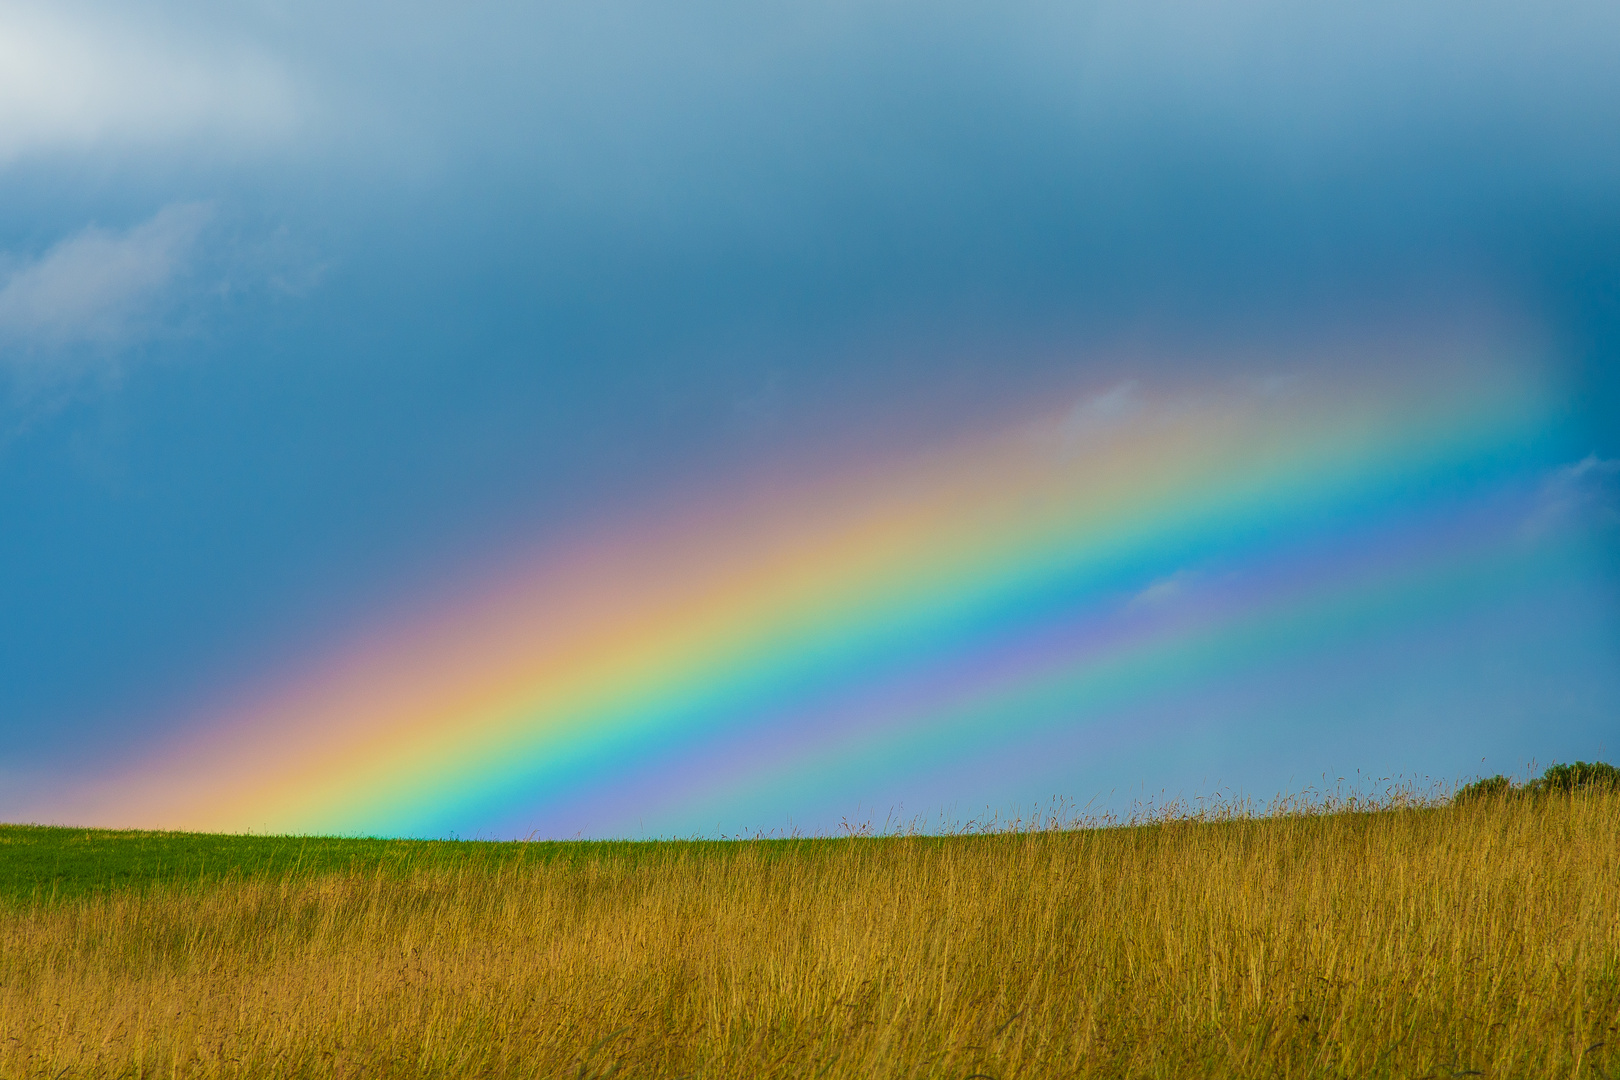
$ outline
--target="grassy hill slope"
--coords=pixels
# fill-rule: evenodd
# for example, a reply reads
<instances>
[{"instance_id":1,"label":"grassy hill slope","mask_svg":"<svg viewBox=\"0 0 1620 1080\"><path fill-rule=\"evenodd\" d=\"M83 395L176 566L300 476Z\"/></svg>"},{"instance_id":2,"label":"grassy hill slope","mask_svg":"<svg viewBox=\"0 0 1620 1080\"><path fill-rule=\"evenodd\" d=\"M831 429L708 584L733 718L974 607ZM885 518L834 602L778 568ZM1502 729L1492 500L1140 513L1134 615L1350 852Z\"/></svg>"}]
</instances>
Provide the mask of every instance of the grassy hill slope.
<instances>
[{"instance_id":1,"label":"grassy hill slope","mask_svg":"<svg viewBox=\"0 0 1620 1080\"><path fill-rule=\"evenodd\" d=\"M1616 1076L1620 1071L1620 793L1584 792L1535 798L1483 797L1452 807L993 836L682 844L462 845L7 830L0 863L20 850L51 874L57 891L0 906L0 1077L792 1077L855 1078Z\"/></svg>"}]
</instances>

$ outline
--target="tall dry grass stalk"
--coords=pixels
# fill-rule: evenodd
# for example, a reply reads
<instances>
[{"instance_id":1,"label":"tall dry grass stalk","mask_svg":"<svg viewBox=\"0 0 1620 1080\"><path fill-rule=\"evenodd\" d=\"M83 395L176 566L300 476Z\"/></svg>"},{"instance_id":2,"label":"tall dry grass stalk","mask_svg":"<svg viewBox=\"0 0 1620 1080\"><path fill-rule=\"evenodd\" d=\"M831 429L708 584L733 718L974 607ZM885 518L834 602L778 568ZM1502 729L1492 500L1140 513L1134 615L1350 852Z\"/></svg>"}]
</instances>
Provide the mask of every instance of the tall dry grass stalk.
<instances>
[{"instance_id":1,"label":"tall dry grass stalk","mask_svg":"<svg viewBox=\"0 0 1620 1080\"><path fill-rule=\"evenodd\" d=\"M950 839L856 839L781 847L742 842L725 853L398 875L291 876L13 909L0 916L0 1076L952 1077L1441 1076L1614 1076L1620 1056L1620 798L1610 794L1433 809Z\"/></svg>"}]
</instances>

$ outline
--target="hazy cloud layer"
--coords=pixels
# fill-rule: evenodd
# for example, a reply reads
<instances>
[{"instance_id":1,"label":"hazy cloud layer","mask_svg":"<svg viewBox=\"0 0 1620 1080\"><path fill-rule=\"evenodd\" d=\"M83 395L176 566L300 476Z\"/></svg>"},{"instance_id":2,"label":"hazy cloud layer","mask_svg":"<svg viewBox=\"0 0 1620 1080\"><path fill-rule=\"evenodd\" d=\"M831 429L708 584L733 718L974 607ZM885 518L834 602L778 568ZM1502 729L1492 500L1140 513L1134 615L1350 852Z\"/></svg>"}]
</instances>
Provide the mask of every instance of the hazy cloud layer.
<instances>
[{"instance_id":1,"label":"hazy cloud layer","mask_svg":"<svg viewBox=\"0 0 1620 1080\"><path fill-rule=\"evenodd\" d=\"M296 128L299 108L291 81L284 68L263 53L227 41L192 34L172 23L141 19L126 7L97 11L58 6L22 6L0 5L0 165L31 154L67 151L143 151L203 140L241 145L284 139Z\"/></svg>"},{"instance_id":2,"label":"hazy cloud layer","mask_svg":"<svg viewBox=\"0 0 1620 1080\"><path fill-rule=\"evenodd\" d=\"M169 206L147 221L121 232L90 226L54 245L38 258L11 269L0 285L0 341L35 350L78 345L117 346L139 333L191 257L199 233L210 216L210 208L199 203Z\"/></svg>"}]
</instances>

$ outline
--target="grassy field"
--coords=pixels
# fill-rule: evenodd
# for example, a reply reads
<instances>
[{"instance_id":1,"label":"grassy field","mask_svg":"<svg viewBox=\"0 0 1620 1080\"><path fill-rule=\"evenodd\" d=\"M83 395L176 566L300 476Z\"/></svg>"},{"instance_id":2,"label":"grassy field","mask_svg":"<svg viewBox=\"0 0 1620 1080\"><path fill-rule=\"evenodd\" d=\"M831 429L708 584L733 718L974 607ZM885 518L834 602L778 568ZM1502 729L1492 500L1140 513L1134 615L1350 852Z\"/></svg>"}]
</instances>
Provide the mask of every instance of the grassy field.
<instances>
[{"instance_id":1,"label":"grassy field","mask_svg":"<svg viewBox=\"0 0 1620 1080\"><path fill-rule=\"evenodd\" d=\"M0 831L0 1077L851 1077L1600 1076L1620 1076L1620 794L1476 799L1465 806L1007 835L671 844L474 844L181 836L9 828Z\"/></svg>"},{"instance_id":2,"label":"grassy field","mask_svg":"<svg viewBox=\"0 0 1620 1080\"><path fill-rule=\"evenodd\" d=\"M495 871L522 865L559 862L566 865L607 858L626 865L644 859L663 859L676 849L695 855L724 852L732 846L720 841L635 842L629 841L576 841L520 843L480 841L436 841L99 830L0 824L0 902L57 902L165 886L200 887L269 876L299 878L337 873L409 876L431 869Z\"/></svg>"}]
</instances>

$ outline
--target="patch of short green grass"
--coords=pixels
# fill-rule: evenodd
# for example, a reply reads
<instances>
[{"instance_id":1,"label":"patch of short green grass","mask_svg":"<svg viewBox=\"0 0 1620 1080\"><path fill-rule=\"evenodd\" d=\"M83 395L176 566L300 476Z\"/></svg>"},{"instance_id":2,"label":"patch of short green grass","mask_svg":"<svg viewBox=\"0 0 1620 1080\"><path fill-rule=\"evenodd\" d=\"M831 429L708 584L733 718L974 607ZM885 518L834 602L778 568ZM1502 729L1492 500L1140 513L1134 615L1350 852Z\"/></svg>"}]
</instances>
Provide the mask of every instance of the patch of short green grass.
<instances>
[{"instance_id":1,"label":"patch of short green grass","mask_svg":"<svg viewBox=\"0 0 1620 1080\"><path fill-rule=\"evenodd\" d=\"M482 869L518 863L634 855L639 848L659 846L652 842L511 842L278 835L243 835L158 831L129 831L29 825L0 825L0 902L60 901L158 885L206 884L231 878L364 872L403 873L460 865Z\"/></svg>"},{"instance_id":2,"label":"patch of short green grass","mask_svg":"<svg viewBox=\"0 0 1620 1080\"><path fill-rule=\"evenodd\" d=\"M66 901L132 889L197 885L277 875L304 878L330 873L381 873L396 878L420 872L462 868L481 871L556 862L568 865L602 861L625 867L649 860L660 862L683 855L722 859L736 856L737 844L726 840L608 840L534 841L439 840L301 835L264 835L92 829L72 827L0 824L0 904ZM831 851L841 841L831 837L754 838L748 849L769 859ZM997 843L1000 837L993 835L912 838L914 843ZM899 837L873 837L875 843L895 842Z\"/></svg>"}]
</instances>

